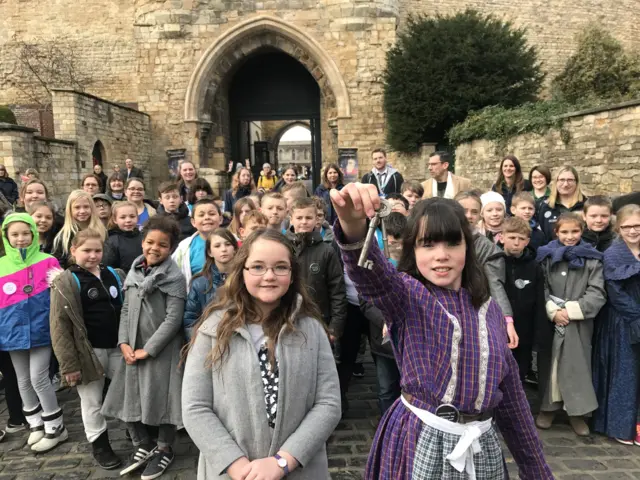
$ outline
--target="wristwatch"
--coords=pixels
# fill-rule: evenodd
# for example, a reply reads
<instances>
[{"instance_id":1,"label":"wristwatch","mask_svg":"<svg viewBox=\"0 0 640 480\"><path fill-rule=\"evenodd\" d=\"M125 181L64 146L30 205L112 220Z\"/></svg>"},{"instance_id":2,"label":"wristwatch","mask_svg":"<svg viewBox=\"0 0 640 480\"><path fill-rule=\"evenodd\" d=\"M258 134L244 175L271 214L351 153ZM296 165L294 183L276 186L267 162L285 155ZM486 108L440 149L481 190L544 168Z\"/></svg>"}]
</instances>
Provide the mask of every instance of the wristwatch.
<instances>
[{"instance_id":1,"label":"wristwatch","mask_svg":"<svg viewBox=\"0 0 640 480\"><path fill-rule=\"evenodd\" d=\"M285 477L289 474L289 470L288 463L286 459L275 453L274 457L277 461L278 466L284 470Z\"/></svg>"}]
</instances>

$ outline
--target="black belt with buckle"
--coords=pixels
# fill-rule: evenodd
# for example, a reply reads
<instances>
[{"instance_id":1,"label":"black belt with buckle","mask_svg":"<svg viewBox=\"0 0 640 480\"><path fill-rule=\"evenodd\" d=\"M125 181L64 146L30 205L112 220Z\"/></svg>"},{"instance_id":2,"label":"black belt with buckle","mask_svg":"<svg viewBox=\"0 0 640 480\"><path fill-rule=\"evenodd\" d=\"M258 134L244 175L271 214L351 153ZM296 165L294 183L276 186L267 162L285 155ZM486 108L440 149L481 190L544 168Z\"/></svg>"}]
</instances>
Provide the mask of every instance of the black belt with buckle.
<instances>
[{"instance_id":1,"label":"black belt with buckle","mask_svg":"<svg viewBox=\"0 0 640 480\"><path fill-rule=\"evenodd\" d=\"M469 414L461 413L454 405L448 404L442 404L436 408L435 415L439 417L455 423L466 424L478 421L485 421L493 418L493 409L490 409L484 412L477 414ZM413 406L415 397L412 395L403 391L402 396Z\"/></svg>"}]
</instances>

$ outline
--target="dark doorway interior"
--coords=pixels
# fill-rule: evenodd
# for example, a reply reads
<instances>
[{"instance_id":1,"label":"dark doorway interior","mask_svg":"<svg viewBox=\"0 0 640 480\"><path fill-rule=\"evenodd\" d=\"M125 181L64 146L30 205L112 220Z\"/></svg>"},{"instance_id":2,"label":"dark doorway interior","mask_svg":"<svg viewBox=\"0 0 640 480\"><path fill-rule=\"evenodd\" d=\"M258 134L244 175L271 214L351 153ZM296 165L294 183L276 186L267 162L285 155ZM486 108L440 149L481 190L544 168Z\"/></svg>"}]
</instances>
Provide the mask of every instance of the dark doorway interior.
<instances>
[{"instance_id":1,"label":"dark doorway interior","mask_svg":"<svg viewBox=\"0 0 640 480\"><path fill-rule=\"evenodd\" d=\"M95 142L93 149L92 154L93 165L102 165L106 160L105 150L103 144L99 140Z\"/></svg>"},{"instance_id":2,"label":"dark doorway interior","mask_svg":"<svg viewBox=\"0 0 640 480\"><path fill-rule=\"evenodd\" d=\"M262 142L251 142L251 122L277 120L309 120L312 137L312 169L311 176L314 188L318 183L322 162L320 142L320 90L316 81L304 66L292 57L277 50L263 50L247 59L238 69L231 81L229 93L231 152L233 162L243 162L247 158L254 158L253 169L254 175L259 174L265 157L272 161L267 154L277 145L266 145Z\"/></svg>"}]
</instances>

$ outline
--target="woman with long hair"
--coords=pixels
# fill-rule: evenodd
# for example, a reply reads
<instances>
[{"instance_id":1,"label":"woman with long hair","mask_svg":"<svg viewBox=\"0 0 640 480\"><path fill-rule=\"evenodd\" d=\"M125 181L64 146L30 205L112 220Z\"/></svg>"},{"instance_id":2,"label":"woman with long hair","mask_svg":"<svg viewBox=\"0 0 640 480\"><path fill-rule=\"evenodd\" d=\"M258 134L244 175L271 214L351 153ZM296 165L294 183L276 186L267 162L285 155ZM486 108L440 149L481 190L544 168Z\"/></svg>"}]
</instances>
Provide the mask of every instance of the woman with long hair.
<instances>
[{"instance_id":1,"label":"woman with long hair","mask_svg":"<svg viewBox=\"0 0 640 480\"><path fill-rule=\"evenodd\" d=\"M223 211L226 213L233 214L236 202L241 199L249 196L257 191L250 169L242 167L233 175L232 179L231 188L225 192L223 204Z\"/></svg>"},{"instance_id":2,"label":"woman with long hair","mask_svg":"<svg viewBox=\"0 0 640 480\"><path fill-rule=\"evenodd\" d=\"M53 243L53 254L58 260L61 266L66 269L70 264L70 250L73 239L78 232L89 228L96 231L101 235L103 242L107 239L107 232L105 227L99 217L96 207L90 194L81 190L74 190L70 194L67 200L65 210L64 223L61 229L55 237Z\"/></svg>"},{"instance_id":3,"label":"woman with long hair","mask_svg":"<svg viewBox=\"0 0 640 480\"><path fill-rule=\"evenodd\" d=\"M293 245L278 231L261 230L252 234L239 250L219 301L208 307L194 333L184 371L182 401L184 426L200 451L198 479L216 479L222 471L231 478L281 478L323 480L329 478L326 443L340 419L340 397L337 373L327 333L316 305L307 291Z\"/></svg>"},{"instance_id":4,"label":"woman with long hair","mask_svg":"<svg viewBox=\"0 0 640 480\"><path fill-rule=\"evenodd\" d=\"M506 208L506 214L511 216L511 202L514 195L522 191L531 191L533 188L529 180L524 179L520 163L516 156L512 155L508 155L503 158L500 166L496 182L492 187L493 191L501 194L505 200Z\"/></svg>"},{"instance_id":5,"label":"woman with long hair","mask_svg":"<svg viewBox=\"0 0 640 480\"><path fill-rule=\"evenodd\" d=\"M491 297L486 277L476 257L472 233L463 208L452 199L432 198L418 202L412 210L403 243L403 252L397 270L386 260L375 241L367 254L372 269L357 267L367 231L367 217L372 217L382 204L375 185L351 183L340 191L332 190L331 195L338 217L334 230L344 260L346 272L363 300L371 302L382 311L401 372L402 397L387 410L378 427L364 475L368 479L430 479L476 478L480 480L504 480L508 477L495 424L499 428L518 466L520 477L525 480L549 480L554 477L547 463L519 377L518 366L508 346L502 311Z\"/></svg>"},{"instance_id":6,"label":"woman with long hair","mask_svg":"<svg viewBox=\"0 0 640 480\"><path fill-rule=\"evenodd\" d=\"M330 193L331 189L335 189L339 191L344 187L344 177L343 173L337 164L333 163L329 163L325 168L322 175L322 183L316 189L314 195L323 199L328 207L327 220L332 227L337 217L330 199Z\"/></svg>"},{"instance_id":7,"label":"woman with long hair","mask_svg":"<svg viewBox=\"0 0 640 480\"><path fill-rule=\"evenodd\" d=\"M584 203L587 198L581 190L579 176L577 170L573 167L568 165L561 167L557 174L554 185L551 188L551 193L547 201L541 204L538 214L538 219L540 223L540 227L544 234L548 242L556 239L556 235L554 227L560 215L564 213L573 212L581 213L584 207Z\"/></svg>"},{"instance_id":8,"label":"woman with long hair","mask_svg":"<svg viewBox=\"0 0 640 480\"><path fill-rule=\"evenodd\" d=\"M198 177L198 173L194 164L190 161L184 160L179 163L178 168L178 174L177 178L180 194L183 200L183 202L187 202L189 194L194 182Z\"/></svg>"},{"instance_id":9,"label":"woman with long hair","mask_svg":"<svg viewBox=\"0 0 640 480\"><path fill-rule=\"evenodd\" d=\"M133 177L128 180L125 185L125 191L127 200L136 206L138 215L138 228L141 229L148 220L157 213L155 207L149 202L145 201L145 186L143 180Z\"/></svg>"}]
</instances>

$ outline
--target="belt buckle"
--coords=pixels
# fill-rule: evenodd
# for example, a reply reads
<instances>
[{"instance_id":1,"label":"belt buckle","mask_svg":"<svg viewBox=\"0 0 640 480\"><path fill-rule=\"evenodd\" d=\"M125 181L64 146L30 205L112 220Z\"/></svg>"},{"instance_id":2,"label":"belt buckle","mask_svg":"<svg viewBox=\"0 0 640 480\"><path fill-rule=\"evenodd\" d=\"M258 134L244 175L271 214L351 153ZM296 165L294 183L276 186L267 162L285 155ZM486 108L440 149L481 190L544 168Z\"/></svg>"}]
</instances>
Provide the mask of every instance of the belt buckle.
<instances>
[{"instance_id":1,"label":"belt buckle","mask_svg":"<svg viewBox=\"0 0 640 480\"><path fill-rule=\"evenodd\" d=\"M436 408L435 415L446 420L450 421L454 423L458 423L460 419L460 413L458 409L454 405L450 404L442 404Z\"/></svg>"}]
</instances>

